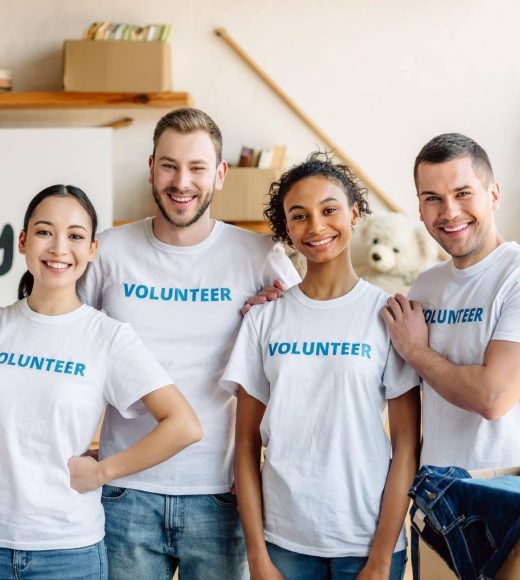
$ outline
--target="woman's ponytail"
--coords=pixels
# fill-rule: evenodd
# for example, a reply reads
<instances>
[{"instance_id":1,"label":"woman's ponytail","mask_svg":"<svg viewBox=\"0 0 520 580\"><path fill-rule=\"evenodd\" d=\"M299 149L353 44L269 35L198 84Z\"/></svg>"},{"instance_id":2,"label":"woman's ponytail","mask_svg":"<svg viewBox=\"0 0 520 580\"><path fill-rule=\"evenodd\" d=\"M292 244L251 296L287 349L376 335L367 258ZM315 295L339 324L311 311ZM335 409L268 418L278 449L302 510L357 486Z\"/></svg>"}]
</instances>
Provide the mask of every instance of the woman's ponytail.
<instances>
[{"instance_id":1,"label":"woman's ponytail","mask_svg":"<svg viewBox=\"0 0 520 580\"><path fill-rule=\"evenodd\" d=\"M31 293L33 288L34 282L34 278L30 271L26 271L22 277L19 284L18 289L18 299L21 300L28 297Z\"/></svg>"}]
</instances>

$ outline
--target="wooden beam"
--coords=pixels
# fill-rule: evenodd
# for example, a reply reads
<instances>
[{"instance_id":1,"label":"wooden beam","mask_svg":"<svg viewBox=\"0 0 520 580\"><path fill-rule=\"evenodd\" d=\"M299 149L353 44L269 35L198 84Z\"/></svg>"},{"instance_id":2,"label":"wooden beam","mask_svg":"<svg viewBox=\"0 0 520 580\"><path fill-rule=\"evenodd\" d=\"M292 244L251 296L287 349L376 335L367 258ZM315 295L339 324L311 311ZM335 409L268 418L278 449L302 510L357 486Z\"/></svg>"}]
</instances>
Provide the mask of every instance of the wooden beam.
<instances>
[{"instance_id":1,"label":"wooden beam","mask_svg":"<svg viewBox=\"0 0 520 580\"><path fill-rule=\"evenodd\" d=\"M99 125L99 127L116 129L121 128L132 125L134 120L132 119L134 118L127 117L123 117L110 122L109 122Z\"/></svg>"},{"instance_id":2,"label":"wooden beam","mask_svg":"<svg viewBox=\"0 0 520 580\"><path fill-rule=\"evenodd\" d=\"M330 150L338 157L343 159L349 166L355 175L362 180L369 189L382 200L391 211L402 212L401 208L369 177L361 167L328 136L282 89L274 80L270 78L236 42L228 34L224 28L219 28L215 30L216 35L223 39L226 43L287 105L318 137L326 146Z\"/></svg>"}]
</instances>

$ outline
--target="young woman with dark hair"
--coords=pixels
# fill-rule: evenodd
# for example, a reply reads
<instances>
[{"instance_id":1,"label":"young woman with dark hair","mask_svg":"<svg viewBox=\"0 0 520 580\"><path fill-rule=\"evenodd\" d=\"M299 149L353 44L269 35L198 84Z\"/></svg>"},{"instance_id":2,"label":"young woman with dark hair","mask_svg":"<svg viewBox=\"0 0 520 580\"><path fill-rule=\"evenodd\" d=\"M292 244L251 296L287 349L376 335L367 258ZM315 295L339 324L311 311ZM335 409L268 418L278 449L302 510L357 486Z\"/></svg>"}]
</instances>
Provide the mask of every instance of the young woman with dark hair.
<instances>
[{"instance_id":1,"label":"young woman with dark hair","mask_svg":"<svg viewBox=\"0 0 520 580\"><path fill-rule=\"evenodd\" d=\"M396 355L379 312L388 299L384 292L357 277L351 263L350 246L353 227L368 209L364 191L346 166L333 161L328 155L315 153L304 163L292 168L271 186L269 203L266 212L276 239L292 244L307 260L307 272L301 284L283 293L283 298L251 309L244 321L221 385L238 396L236 435L235 473L239 510L243 525L252 580L257 580L398 579L403 576L406 559L403 523L409 501L406 494L417 468L419 441L419 407L418 376ZM391 440L385 434L383 418L388 405ZM265 462L260 475L260 452L265 446Z\"/></svg>"},{"instance_id":2,"label":"young woman with dark hair","mask_svg":"<svg viewBox=\"0 0 520 580\"><path fill-rule=\"evenodd\" d=\"M104 515L100 500L102 485L109 481L156 465L201 438L200 424L192 409L166 373L151 356L131 328L79 302L76 292L76 283L96 254L96 213L85 192L73 186L55 185L40 192L29 204L19 239L19 250L25 256L28 268L19 287L20 302L0 309L0 522L0 580L23 578L27 580L103 580L107 578L106 553L104 542ZM157 427L129 448L100 462L81 454L87 450L107 402L126 416L138 416L148 409L157 421Z\"/></svg>"}]
</instances>

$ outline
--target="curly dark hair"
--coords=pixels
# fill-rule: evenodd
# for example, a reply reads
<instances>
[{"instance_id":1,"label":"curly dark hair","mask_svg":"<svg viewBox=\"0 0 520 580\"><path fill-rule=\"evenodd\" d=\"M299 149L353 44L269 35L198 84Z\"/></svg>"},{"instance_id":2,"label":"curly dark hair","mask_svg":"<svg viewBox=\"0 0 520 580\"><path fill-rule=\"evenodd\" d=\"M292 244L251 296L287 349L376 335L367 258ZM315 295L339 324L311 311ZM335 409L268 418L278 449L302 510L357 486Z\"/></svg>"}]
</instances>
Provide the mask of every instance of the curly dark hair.
<instances>
[{"instance_id":1,"label":"curly dark hair","mask_svg":"<svg viewBox=\"0 0 520 580\"><path fill-rule=\"evenodd\" d=\"M285 196L296 183L304 179L315 176L323 176L336 184L345 192L350 208L356 203L361 217L371 213L366 198L368 192L366 188L362 187L348 165L335 161L332 153L317 151L310 154L304 162L293 167L281 175L280 179L271 184L269 192L269 200L264 211L265 218L269 221L273 234L273 240L286 243L293 246L287 232L287 222L283 204Z\"/></svg>"}]
</instances>

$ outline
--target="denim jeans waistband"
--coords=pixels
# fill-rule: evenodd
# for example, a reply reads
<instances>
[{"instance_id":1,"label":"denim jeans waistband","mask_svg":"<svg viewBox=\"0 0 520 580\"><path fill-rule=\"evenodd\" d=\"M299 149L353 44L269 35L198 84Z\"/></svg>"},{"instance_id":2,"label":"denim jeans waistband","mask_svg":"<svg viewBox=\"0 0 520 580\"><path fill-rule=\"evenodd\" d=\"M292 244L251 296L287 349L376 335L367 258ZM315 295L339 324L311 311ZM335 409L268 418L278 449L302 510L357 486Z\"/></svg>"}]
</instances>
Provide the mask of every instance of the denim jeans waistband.
<instances>
[{"instance_id":1,"label":"denim jeans waistband","mask_svg":"<svg viewBox=\"0 0 520 580\"><path fill-rule=\"evenodd\" d=\"M424 541L440 554L460 578L484 579L493 577L520 536L520 478L510 473L518 473L518 469L480 471L482 486L464 469L452 466L448 467L422 466L409 493L414 502L411 509L412 524ZM490 476L499 475L495 486Z\"/></svg>"}]
</instances>

